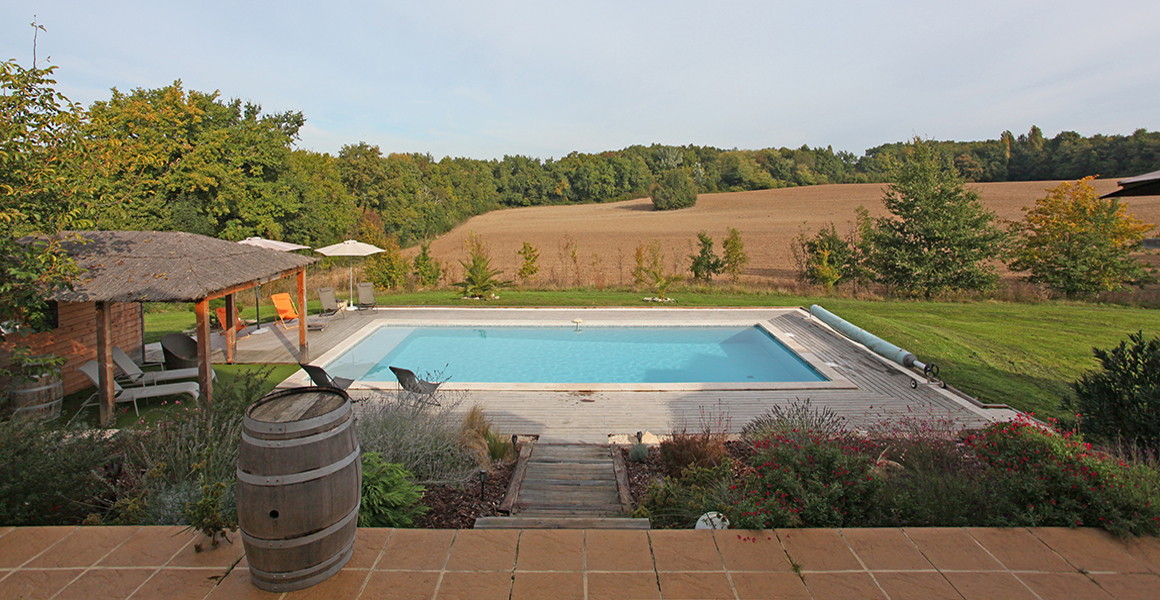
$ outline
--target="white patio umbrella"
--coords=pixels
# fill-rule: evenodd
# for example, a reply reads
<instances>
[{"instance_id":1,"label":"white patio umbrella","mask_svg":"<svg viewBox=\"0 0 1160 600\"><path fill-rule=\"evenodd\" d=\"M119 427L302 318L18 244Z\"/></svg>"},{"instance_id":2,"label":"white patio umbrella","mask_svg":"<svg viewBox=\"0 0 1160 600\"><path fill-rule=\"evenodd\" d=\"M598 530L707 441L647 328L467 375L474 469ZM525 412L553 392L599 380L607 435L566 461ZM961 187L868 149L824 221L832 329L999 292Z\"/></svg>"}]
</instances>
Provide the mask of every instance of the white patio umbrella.
<instances>
[{"instance_id":1,"label":"white patio umbrella","mask_svg":"<svg viewBox=\"0 0 1160 600\"><path fill-rule=\"evenodd\" d=\"M309 247L292 243L267 239L260 237L249 237L237 243L239 243L283 252L304 249L309 249ZM253 289L255 289L255 308L257 316L257 325L252 333L259 333L263 331L261 325L260 315L259 292L260 284Z\"/></svg>"},{"instance_id":2,"label":"white patio umbrella","mask_svg":"<svg viewBox=\"0 0 1160 600\"><path fill-rule=\"evenodd\" d=\"M385 251L373 245L353 240L347 240L340 243L325 247L315 249L315 251L327 256L346 256L351 257L349 270L350 274L349 289L351 298L353 303L354 296L353 291L353 257L360 256L367 256Z\"/></svg>"}]
</instances>

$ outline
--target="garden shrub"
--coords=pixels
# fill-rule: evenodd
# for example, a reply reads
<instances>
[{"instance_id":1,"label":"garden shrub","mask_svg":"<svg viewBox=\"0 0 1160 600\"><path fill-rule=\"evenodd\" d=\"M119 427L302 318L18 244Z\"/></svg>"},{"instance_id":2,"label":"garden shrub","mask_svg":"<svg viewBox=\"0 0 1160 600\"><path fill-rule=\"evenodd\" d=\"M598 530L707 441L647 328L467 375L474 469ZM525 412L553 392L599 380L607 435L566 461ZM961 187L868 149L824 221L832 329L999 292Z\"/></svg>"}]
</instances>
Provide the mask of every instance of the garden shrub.
<instances>
[{"instance_id":1,"label":"garden shrub","mask_svg":"<svg viewBox=\"0 0 1160 600\"><path fill-rule=\"evenodd\" d=\"M873 522L876 505L874 500L883 482L870 473L875 461L869 456L872 445L866 441L843 437L829 438L811 434L805 436L777 434L754 444L756 452L751 459L752 472L744 483L744 494L736 506L731 506L725 513L735 528L747 529L768 529L778 527L837 527L862 526Z\"/></svg>"},{"instance_id":2,"label":"garden shrub","mask_svg":"<svg viewBox=\"0 0 1160 600\"><path fill-rule=\"evenodd\" d=\"M660 443L660 454L666 473L671 477L679 476L682 472L691 467L709 468L721 465L726 461L725 435L705 427L699 432L690 432L686 429L675 431Z\"/></svg>"},{"instance_id":3,"label":"garden shrub","mask_svg":"<svg viewBox=\"0 0 1160 600\"><path fill-rule=\"evenodd\" d=\"M0 423L0 497L0 524L10 526L51 525L78 525L88 514L102 512L111 502L111 488L106 478L113 465L115 450L103 431L90 432L79 429L54 429L37 421L17 419Z\"/></svg>"},{"instance_id":4,"label":"garden shrub","mask_svg":"<svg viewBox=\"0 0 1160 600\"><path fill-rule=\"evenodd\" d=\"M818 410L812 406L810 399L806 398L803 402L796 400L786 407L775 406L746 424L742 429L741 434L744 439L751 441L761 441L771 436L780 435L805 440L811 435L827 438L837 435L845 431L845 419L827 407Z\"/></svg>"},{"instance_id":5,"label":"garden shrub","mask_svg":"<svg viewBox=\"0 0 1160 600\"><path fill-rule=\"evenodd\" d=\"M1145 339L1142 331L1129 335L1129 339L1108 350L1092 349L1103 370L1087 373L1074 383L1076 399L1066 402L1064 406L1073 407L1078 411L1080 431L1097 438L1143 446L1154 451L1160 450L1160 338Z\"/></svg>"},{"instance_id":6,"label":"garden shrub","mask_svg":"<svg viewBox=\"0 0 1160 600\"><path fill-rule=\"evenodd\" d=\"M1078 435L1058 434L1025 418L1013 422L993 424L978 434L967 437L966 444L982 461L1001 472L1006 471L1020 476L1012 482L1013 502L1022 525L1035 526L1101 527L1117 535L1156 533L1160 526L1160 488L1140 484L1143 477L1132 466L1095 450Z\"/></svg>"},{"instance_id":7,"label":"garden shrub","mask_svg":"<svg viewBox=\"0 0 1160 600\"><path fill-rule=\"evenodd\" d=\"M513 448L509 438L502 435L495 431L483 411L478 405L474 405L465 415L460 428L460 440L462 444L472 455L481 469L488 469L494 461L509 459L513 454Z\"/></svg>"},{"instance_id":8,"label":"garden shrub","mask_svg":"<svg viewBox=\"0 0 1160 600\"><path fill-rule=\"evenodd\" d=\"M726 459L722 464L708 467L690 466L675 477L669 477L662 483L654 483L650 485L633 517L648 518L652 528L691 528L702 514L709 512L720 512L727 515L736 498L731 472L731 462Z\"/></svg>"},{"instance_id":9,"label":"garden shrub","mask_svg":"<svg viewBox=\"0 0 1160 600\"><path fill-rule=\"evenodd\" d=\"M400 464L413 475L419 483L461 482L475 471L476 461L459 440L460 418L454 412L461 401L441 390L436 393L441 406L435 406L424 403L415 406L386 402L361 403L358 415L358 435L362 451L379 453L385 462Z\"/></svg>"},{"instance_id":10,"label":"garden shrub","mask_svg":"<svg viewBox=\"0 0 1160 600\"><path fill-rule=\"evenodd\" d=\"M679 168L668 171L651 187L650 196L656 210L672 210L690 207L694 206L697 200L697 185L692 175L688 170Z\"/></svg>"},{"instance_id":11,"label":"garden shrub","mask_svg":"<svg viewBox=\"0 0 1160 600\"><path fill-rule=\"evenodd\" d=\"M363 453L361 458L363 471L361 490L361 501L358 519L358 527L413 527L417 519L427 512L429 508L419 503L425 491L423 487L411 482L411 473L398 464L384 462L379 453Z\"/></svg>"}]
</instances>

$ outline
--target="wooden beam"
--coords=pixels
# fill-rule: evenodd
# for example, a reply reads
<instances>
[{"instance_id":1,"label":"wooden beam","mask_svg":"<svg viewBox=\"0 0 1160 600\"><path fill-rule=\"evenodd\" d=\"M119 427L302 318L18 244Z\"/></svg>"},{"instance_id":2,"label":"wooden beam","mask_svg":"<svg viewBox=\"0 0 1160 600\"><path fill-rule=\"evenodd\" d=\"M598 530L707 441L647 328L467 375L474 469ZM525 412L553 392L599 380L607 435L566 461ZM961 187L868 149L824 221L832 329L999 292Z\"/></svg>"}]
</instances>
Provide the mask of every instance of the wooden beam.
<instances>
[{"instance_id":1,"label":"wooden beam","mask_svg":"<svg viewBox=\"0 0 1160 600\"><path fill-rule=\"evenodd\" d=\"M105 427L110 427L114 424L115 416L114 362L112 360L111 303L103 302L96 302L96 320L98 379L98 392L100 399L100 426Z\"/></svg>"},{"instance_id":2,"label":"wooden beam","mask_svg":"<svg viewBox=\"0 0 1160 600\"><path fill-rule=\"evenodd\" d=\"M305 291L305 267L297 269L297 290L299 314L298 324L299 338L299 363L307 363L310 359L308 355L307 336L308 325L307 322L308 316Z\"/></svg>"},{"instance_id":3,"label":"wooden beam","mask_svg":"<svg viewBox=\"0 0 1160 600\"><path fill-rule=\"evenodd\" d=\"M201 393L201 400L204 406L208 407L212 405L212 378L210 325L208 303L208 299L200 299L195 305L197 344L197 359L199 372L198 381Z\"/></svg>"},{"instance_id":4,"label":"wooden beam","mask_svg":"<svg viewBox=\"0 0 1160 600\"><path fill-rule=\"evenodd\" d=\"M210 293L206 298L207 301L222 297L255 287L265 281L270 281L290 276L299 273L304 274L304 267L299 267L274 274L262 280L256 280L232 286Z\"/></svg>"},{"instance_id":5,"label":"wooden beam","mask_svg":"<svg viewBox=\"0 0 1160 600\"><path fill-rule=\"evenodd\" d=\"M237 314L235 298L234 294L229 294L225 296L226 303L225 310L225 323L220 324L224 328L226 343L226 348L225 355L227 364L233 364L235 359L237 340L237 334L235 325L237 321Z\"/></svg>"}]
</instances>

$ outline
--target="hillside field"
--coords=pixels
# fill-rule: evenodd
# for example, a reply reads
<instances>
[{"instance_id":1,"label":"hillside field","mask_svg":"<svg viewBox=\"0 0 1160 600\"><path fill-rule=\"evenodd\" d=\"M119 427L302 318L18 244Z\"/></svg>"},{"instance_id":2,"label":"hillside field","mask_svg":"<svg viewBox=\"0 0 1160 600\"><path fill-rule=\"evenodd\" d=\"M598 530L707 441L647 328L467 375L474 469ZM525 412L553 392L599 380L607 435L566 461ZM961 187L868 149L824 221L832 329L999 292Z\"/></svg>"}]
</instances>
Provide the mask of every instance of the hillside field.
<instances>
[{"instance_id":1,"label":"hillside field","mask_svg":"<svg viewBox=\"0 0 1160 600\"><path fill-rule=\"evenodd\" d=\"M843 235L853 229L857 206L865 206L873 217L887 214L881 201L885 184L838 184L756 191L700 195L694 208L663 212L654 211L648 198L613 203L519 208L491 212L474 218L432 242L431 254L448 265L451 282L460 277L464 238L472 231L481 237L490 252L495 267L503 270L505 278L513 277L523 259L515 253L528 241L540 251L538 284L577 285L576 264L580 270L580 285L629 285L637 245L659 239L668 262L687 272L688 256L695 252L696 234L704 230L714 238L717 253L729 227L739 228L751 260L743 278L755 283L790 282L794 277L794 265L790 248L792 239L804 230L811 234L832 221ZM969 184L980 192L984 204L1003 220L1022 220L1024 207L1031 206L1059 181ZM1160 224L1160 196L1124 199L1130 213L1147 223ZM1100 195L1117 189L1115 180L1096 180L1094 186ZM575 260L568 244L575 248Z\"/></svg>"}]
</instances>

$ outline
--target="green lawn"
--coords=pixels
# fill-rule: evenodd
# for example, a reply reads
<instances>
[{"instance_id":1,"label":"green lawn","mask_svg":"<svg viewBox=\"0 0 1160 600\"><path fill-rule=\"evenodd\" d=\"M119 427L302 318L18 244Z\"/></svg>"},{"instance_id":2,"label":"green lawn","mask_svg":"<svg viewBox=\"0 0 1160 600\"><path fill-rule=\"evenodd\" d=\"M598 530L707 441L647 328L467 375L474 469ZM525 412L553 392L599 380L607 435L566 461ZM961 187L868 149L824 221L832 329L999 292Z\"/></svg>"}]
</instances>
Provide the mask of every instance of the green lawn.
<instances>
[{"instance_id":1,"label":"green lawn","mask_svg":"<svg viewBox=\"0 0 1160 600\"><path fill-rule=\"evenodd\" d=\"M1160 311L1108 305L1057 302L1032 304L993 302L876 301L728 291L676 291L677 307L718 306L808 306L814 302L872 333L915 353L921 361L940 365L942 376L951 384L985 402L1006 404L1047 418L1065 415L1059 404L1076 378L1097 366L1090 350L1116 345L1131 332L1142 330L1147 335L1160 334ZM461 300L454 292L442 291L379 295L382 306L656 306L642 301L645 293L617 291L572 290L560 291L504 291L496 301ZM145 319L146 341L156 341L165 333L193 327L193 312L183 311L147 313ZM271 307L262 307L263 322L275 314ZM253 318L252 307L243 312L243 318ZM309 311L318 312L316 304Z\"/></svg>"}]
</instances>

